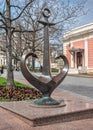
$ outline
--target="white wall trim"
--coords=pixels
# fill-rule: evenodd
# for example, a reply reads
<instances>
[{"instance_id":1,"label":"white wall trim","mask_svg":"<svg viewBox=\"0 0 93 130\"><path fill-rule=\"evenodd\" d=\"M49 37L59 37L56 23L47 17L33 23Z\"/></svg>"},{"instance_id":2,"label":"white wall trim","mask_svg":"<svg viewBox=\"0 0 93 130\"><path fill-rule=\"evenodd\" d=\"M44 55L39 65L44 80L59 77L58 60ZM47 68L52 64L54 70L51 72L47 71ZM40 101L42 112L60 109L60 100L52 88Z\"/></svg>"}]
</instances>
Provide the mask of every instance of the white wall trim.
<instances>
[{"instance_id":1,"label":"white wall trim","mask_svg":"<svg viewBox=\"0 0 93 130\"><path fill-rule=\"evenodd\" d=\"M85 65L88 69L88 42L86 38L85 41Z\"/></svg>"},{"instance_id":2,"label":"white wall trim","mask_svg":"<svg viewBox=\"0 0 93 130\"><path fill-rule=\"evenodd\" d=\"M74 62L73 58L74 58L72 54L71 56L71 65L72 69L74 66ZM73 43L69 44L72 45L70 47L72 48L73 47Z\"/></svg>"}]
</instances>

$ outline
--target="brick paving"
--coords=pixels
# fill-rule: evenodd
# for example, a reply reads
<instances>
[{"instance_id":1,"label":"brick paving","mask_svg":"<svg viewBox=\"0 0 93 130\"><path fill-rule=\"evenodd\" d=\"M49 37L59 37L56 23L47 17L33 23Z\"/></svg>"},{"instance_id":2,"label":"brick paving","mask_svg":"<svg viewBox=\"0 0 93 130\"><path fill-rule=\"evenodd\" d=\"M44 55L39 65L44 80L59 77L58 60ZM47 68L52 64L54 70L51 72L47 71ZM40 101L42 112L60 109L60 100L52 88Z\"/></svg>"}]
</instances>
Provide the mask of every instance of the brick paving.
<instances>
[{"instance_id":1,"label":"brick paving","mask_svg":"<svg viewBox=\"0 0 93 130\"><path fill-rule=\"evenodd\" d=\"M93 130L93 118L89 119L80 120L76 121L61 123L54 124L48 125L43 126L33 127L24 121L20 119L12 113L0 107L0 130ZM21 80L19 81L26 84L30 84L26 81ZM57 93L55 94L58 95L60 100L60 91ZM64 98L66 96L67 98L67 95L63 95ZM74 99L73 95L69 95L73 98Z\"/></svg>"},{"instance_id":2,"label":"brick paving","mask_svg":"<svg viewBox=\"0 0 93 130\"><path fill-rule=\"evenodd\" d=\"M6 110L0 107L0 130L93 130L93 118L89 119L80 120L76 121L58 123L47 125L34 127L25 121L19 118L9 111ZM63 97L66 98L66 97L68 98L65 100L69 100L69 98L74 98L72 99L77 101L78 99L78 98L76 99L71 93L68 97L67 96L67 93L64 93ZM54 92L56 96L58 96L60 100L61 92L59 91L55 92ZM89 106L88 102L86 107L90 108L91 105ZM82 100L79 102L82 103ZM68 108L69 110L69 107Z\"/></svg>"},{"instance_id":3,"label":"brick paving","mask_svg":"<svg viewBox=\"0 0 93 130\"><path fill-rule=\"evenodd\" d=\"M50 125L41 126L37 127L32 127L23 121L13 115L12 113L1 108L0 109L0 130L93 130L93 119L89 119L76 121L61 123L54 124Z\"/></svg>"},{"instance_id":4,"label":"brick paving","mask_svg":"<svg viewBox=\"0 0 93 130\"><path fill-rule=\"evenodd\" d=\"M0 108L0 130L33 130L30 126L23 121L14 116L13 114L8 111L4 110L5 109Z\"/></svg>"}]
</instances>

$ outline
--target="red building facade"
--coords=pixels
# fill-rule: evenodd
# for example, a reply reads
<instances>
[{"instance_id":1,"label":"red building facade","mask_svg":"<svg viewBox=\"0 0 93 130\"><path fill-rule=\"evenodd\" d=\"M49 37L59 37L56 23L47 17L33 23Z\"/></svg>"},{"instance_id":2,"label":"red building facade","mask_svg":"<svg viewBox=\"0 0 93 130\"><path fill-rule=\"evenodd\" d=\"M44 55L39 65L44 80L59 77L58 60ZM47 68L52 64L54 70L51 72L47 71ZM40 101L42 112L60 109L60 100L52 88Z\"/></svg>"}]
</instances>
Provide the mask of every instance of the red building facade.
<instances>
[{"instance_id":1,"label":"red building facade","mask_svg":"<svg viewBox=\"0 0 93 130\"><path fill-rule=\"evenodd\" d=\"M86 25L73 29L70 31L64 34L63 41L64 45L63 43L63 51L66 56L67 56L69 63L70 69L74 69L78 71L77 72L85 73L88 72L93 72L93 23L91 23Z\"/></svg>"}]
</instances>

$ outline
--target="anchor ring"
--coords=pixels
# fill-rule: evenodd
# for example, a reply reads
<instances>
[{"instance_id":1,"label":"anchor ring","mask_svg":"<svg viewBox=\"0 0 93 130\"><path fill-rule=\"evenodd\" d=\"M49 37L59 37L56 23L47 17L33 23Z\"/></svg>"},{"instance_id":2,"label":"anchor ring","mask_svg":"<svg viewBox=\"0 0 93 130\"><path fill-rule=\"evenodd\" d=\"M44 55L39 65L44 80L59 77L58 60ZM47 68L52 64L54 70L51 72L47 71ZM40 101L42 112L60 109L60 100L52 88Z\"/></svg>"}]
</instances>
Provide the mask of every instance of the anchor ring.
<instances>
[{"instance_id":1,"label":"anchor ring","mask_svg":"<svg viewBox=\"0 0 93 130\"><path fill-rule=\"evenodd\" d=\"M48 8L44 8L42 12L44 17L48 17L46 18L50 17L50 10Z\"/></svg>"}]
</instances>

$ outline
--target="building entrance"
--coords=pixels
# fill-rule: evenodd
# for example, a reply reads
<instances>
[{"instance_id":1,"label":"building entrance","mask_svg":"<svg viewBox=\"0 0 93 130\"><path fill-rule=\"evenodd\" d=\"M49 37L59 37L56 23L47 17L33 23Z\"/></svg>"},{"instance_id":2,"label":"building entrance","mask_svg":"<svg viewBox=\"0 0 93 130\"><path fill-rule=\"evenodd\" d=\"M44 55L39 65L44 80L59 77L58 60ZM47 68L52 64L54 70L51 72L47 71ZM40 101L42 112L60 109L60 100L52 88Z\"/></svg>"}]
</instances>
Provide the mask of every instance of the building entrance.
<instances>
[{"instance_id":1,"label":"building entrance","mask_svg":"<svg viewBox=\"0 0 93 130\"><path fill-rule=\"evenodd\" d=\"M77 52L77 69L78 67L83 65L83 59L82 61L83 56L82 58L82 52Z\"/></svg>"}]
</instances>

